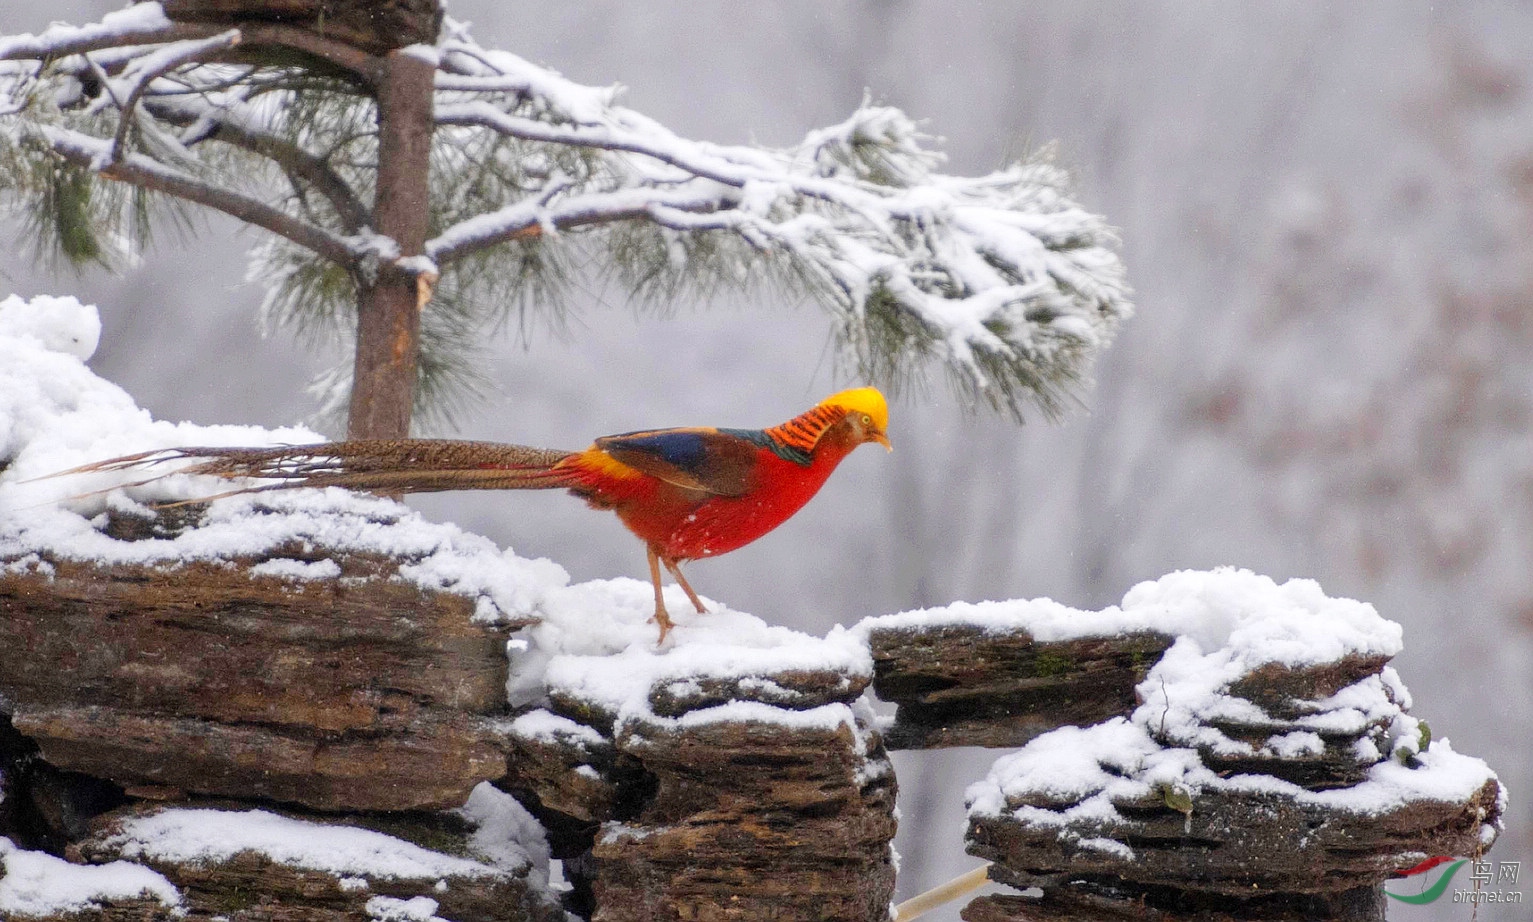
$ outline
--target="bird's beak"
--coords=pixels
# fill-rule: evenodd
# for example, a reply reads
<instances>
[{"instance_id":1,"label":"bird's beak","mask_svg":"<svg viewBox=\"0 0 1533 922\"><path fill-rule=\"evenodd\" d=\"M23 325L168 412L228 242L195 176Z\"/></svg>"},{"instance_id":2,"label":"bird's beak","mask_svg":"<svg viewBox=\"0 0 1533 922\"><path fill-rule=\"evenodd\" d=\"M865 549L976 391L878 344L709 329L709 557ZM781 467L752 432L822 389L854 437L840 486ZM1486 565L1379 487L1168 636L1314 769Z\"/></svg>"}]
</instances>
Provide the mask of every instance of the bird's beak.
<instances>
[{"instance_id":1,"label":"bird's beak","mask_svg":"<svg viewBox=\"0 0 1533 922\"><path fill-rule=\"evenodd\" d=\"M888 452L892 452L892 445L886 434L882 432L873 432L868 435L870 439L877 442L885 447Z\"/></svg>"}]
</instances>

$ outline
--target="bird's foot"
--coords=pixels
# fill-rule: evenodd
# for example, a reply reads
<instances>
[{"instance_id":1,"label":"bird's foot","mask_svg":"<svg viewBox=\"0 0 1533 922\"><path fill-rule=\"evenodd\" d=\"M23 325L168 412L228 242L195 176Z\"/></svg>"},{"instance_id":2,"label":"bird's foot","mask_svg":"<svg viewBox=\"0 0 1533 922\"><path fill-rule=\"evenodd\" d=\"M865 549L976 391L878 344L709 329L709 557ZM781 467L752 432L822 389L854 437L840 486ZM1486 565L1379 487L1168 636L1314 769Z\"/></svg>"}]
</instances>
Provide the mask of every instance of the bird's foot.
<instances>
[{"instance_id":1,"label":"bird's foot","mask_svg":"<svg viewBox=\"0 0 1533 922\"><path fill-rule=\"evenodd\" d=\"M659 636L657 642L657 647L664 643L669 633L675 626L668 613L664 607L658 607L650 621L659 625Z\"/></svg>"}]
</instances>

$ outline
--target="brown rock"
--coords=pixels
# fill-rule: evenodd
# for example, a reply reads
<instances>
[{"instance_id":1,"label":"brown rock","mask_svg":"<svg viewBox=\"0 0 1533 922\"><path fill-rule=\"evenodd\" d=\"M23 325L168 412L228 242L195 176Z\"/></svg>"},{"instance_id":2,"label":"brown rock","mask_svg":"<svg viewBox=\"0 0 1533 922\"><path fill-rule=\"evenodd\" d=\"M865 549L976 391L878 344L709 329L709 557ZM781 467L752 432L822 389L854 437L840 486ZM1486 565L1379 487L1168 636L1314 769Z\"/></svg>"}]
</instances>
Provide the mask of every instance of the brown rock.
<instances>
[{"instance_id":1,"label":"brown rock","mask_svg":"<svg viewBox=\"0 0 1533 922\"><path fill-rule=\"evenodd\" d=\"M109 782L76 772L63 771L41 759L35 744L15 730L8 716L0 714L0 834L25 849L59 852L70 842L84 834L90 819L103 812L121 805L126 801L123 790Z\"/></svg>"},{"instance_id":2,"label":"brown rock","mask_svg":"<svg viewBox=\"0 0 1533 922\"><path fill-rule=\"evenodd\" d=\"M1355 746L1364 737L1373 737L1376 751L1390 748L1386 738L1387 720L1369 727L1362 733L1317 732L1323 745L1322 750L1298 755L1278 755L1260 751L1269 738L1300 727L1283 723L1246 726L1221 722L1213 724L1229 738L1247 743L1259 751L1243 755L1220 754L1207 747L1197 747L1204 765L1221 774L1261 774L1280 778L1310 790L1323 790L1351 786L1363 780L1369 769L1378 760L1364 757Z\"/></svg>"},{"instance_id":3,"label":"brown rock","mask_svg":"<svg viewBox=\"0 0 1533 922\"><path fill-rule=\"evenodd\" d=\"M489 722L461 718L447 723L421 716L412 722L394 721L377 732L333 736L294 728L247 726L198 719L143 715L105 707L67 707L36 711L18 708L12 719L18 729L38 742L46 761L88 774L121 782L142 782L215 796L258 797L328 810L387 810L442 809L459 806L479 781L499 779L505 772L506 752L501 733Z\"/></svg>"},{"instance_id":4,"label":"brown rock","mask_svg":"<svg viewBox=\"0 0 1533 922\"><path fill-rule=\"evenodd\" d=\"M13 917L15 922L165 922L170 919L213 922L209 916L190 913L184 916L172 916L167 905L153 899L103 900L93 908L82 911L40 916L30 915L20 915ZM326 917L316 917L322 922L330 922ZM361 922L366 917L358 917L356 922Z\"/></svg>"},{"instance_id":5,"label":"brown rock","mask_svg":"<svg viewBox=\"0 0 1533 922\"><path fill-rule=\"evenodd\" d=\"M556 854L567 858L564 872L575 888L570 904L605 922L637 920L884 920L893 890L894 776L879 738L850 705L863 692L869 677L817 669L784 669L767 674L659 679L641 697L650 713L618 717L607 702L586 699L581 688L549 688L549 714L533 712L514 722L512 765L503 785L513 788L550 830ZM753 712L709 710L729 700L757 705Z\"/></svg>"},{"instance_id":6,"label":"brown rock","mask_svg":"<svg viewBox=\"0 0 1533 922\"><path fill-rule=\"evenodd\" d=\"M610 922L638 920L885 920L895 881L889 846L894 833L895 778L876 735L863 726L810 727L766 722L724 720L680 726L662 722L626 726L617 744L655 777L655 792L631 821L607 823L593 850L595 919Z\"/></svg>"},{"instance_id":7,"label":"brown rock","mask_svg":"<svg viewBox=\"0 0 1533 922\"><path fill-rule=\"evenodd\" d=\"M1357 728L1337 729L1323 720L1315 730L1314 717L1326 709L1324 702L1343 689L1380 673L1389 658L1348 655L1336 661L1297 667L1272 662L1250 672L1224 690L1230 697L1247 699L1259 708L1263 716L1244 722L1223 718L1208 720L1207 725L1233 741L1247 744L1254 751L1235 755L1197 741L1175 739L1149 728L1156 740L1166 746L1190 745L1197 749L1204 765L1221 774L1261 774L1280 778L1313 791L1353 786L1362 780L1381 754L1390 750L1389 731L1393 716L1385 712ZM1315 734L1323 745L1319 751L1281 754L1270 751L1269 739L1298 731ZM1398 705L1387 682L1382 688L1386 700ZM1359 746L1366 739L1372 746Z\"/></svg>"},{"instance_id":8,"label":"brown rock","mask_svg":"<svg viewBox=\"0 0 1533 922\"><path fill-rule=\"evenodd\" d=\"M1377 814L1361 814L1299 801L1287 794L1204 790L1194 795L1190 817L1169 807L1159 797L1143 803L1117 804L1122 822L1071 823L1069 834L1038 824L1024 824L1011 817L970 817L969 852L997 862L991 876L1022 887L1041 886L1048 890L1072 881L1094 880L1115 885L1173 886L1185 891L1245 898L1254 893L1335 893L1378 884L1420 854L1469 854L1481 846L1480 827L1496 818L1498 787L1492 780L1466 803L1417 801ZM1113 839L1133 849L1134 859L1079 844L1093 835Z\"/></svg>"},{"instance_id":9,"label":"brown rock","mask_svg":"<svg viewBox=\"0 0 1533 922\"><path fill-rule=\"evenodd\" d=\"M650 691L649 704L655 714L665 717L677 717L691 711L735 701L754 701L794 710L804 710L830 703L847 702L856 699L868 685L870 677L820 669L803 669L723 677L689 677L658 684Z\"/></svg>"},{"instance_id":10,"label":"brown rock","mask_svg":"<svg viewBox=\"0 0 1533 922\"><path fill-rule=\"evenodd\" d=\"M505 638L512 626L490 627L472 622L473 600L446 593L428 593L391 577L401 562L359 555L335 554L343 579L296 582L248 574L255 561L187 562L174 570L52 561L53 578L38 572L0 574L0 694L13 705L16 728L34 740L50 764L128 785L145 784L213 795L258 796L325 809L427 809L460 805L473 785L505 774L505 743L486 718L504 714Z\"/></svg>"},{"instance_id":11,"label":"brown rock","mask_svg":"<svg viewBox=\"0 0 1533 922\"><path fill-rule=\"evenodd\" d=\"M513 733L508 733L511 749L508 774L499 783L504 789L528 792L535 796L540 806L590 826L613 817L619 795L620 779L625 772L618 770L619 756L611 740L603 738L597 743L579 732L544 734Z\"/></svg>"},{"instance_id":12,"label":"brown rock","mask_svg":"<svg viewBox=\"0 0 1533 922\"><path fill-rule=\"evenodd\" d=\"M167 809L162 805L138 805L99 817L90 836L71 849L71 859L97 863L128 859L155 869L182 891L189 919L207 919L222 915L232 922L304 922L311 920L358 922L372 918L364 907L377 896L406 900L424 896L438 903L437 914L462 922L560 922L562 913L528 881L525 869L519 872L482 865L482 872L403 877L360 869L340 874L292 865L256 851L241 851L224 860L177 861L142 852L118 835L128 818L152 816ZM283 811L285 815L321 826L371 828L438 853L468 858L468 823L450 814L422 814L384 817L317 818ZM203 802L186 807L229 808L227 803Z\"/></svg>"},{"instance_id":13,"label":"brown rock","mask_svg":"<svg viewBox=\"0 0 1533 922\"><path fill-rule=\"evenodd\" d=\"M1063 725L1087 725L1130 712L1135 708L1134 689L1172 641L1169 636L1148 633L1060 642L1037 642L1025 631L999 633L963 624L928 628L874 629L868 634L875 665L874 690L881 699L898 704L895 721L886 738L890 749L934 748L952 746L1018 747L1035 737Z\"/></svg>"},{"instance_id":14,"label":"brown rock","mask_svg":"<svg viewBox=\"0 0 1533 922\"><path fill-rule=\"evenodd\" d=\"M1269 663L1251 672L1230 686L1229 694L1252 701L1274 716L1294 717L1306 712L1296 704L1327 698L1369 676L1378 674L1389 661L1389 657L1350 654L1335 661L1302 667L1296 667L1278 663Z\"/></svg>"}]
</instances>

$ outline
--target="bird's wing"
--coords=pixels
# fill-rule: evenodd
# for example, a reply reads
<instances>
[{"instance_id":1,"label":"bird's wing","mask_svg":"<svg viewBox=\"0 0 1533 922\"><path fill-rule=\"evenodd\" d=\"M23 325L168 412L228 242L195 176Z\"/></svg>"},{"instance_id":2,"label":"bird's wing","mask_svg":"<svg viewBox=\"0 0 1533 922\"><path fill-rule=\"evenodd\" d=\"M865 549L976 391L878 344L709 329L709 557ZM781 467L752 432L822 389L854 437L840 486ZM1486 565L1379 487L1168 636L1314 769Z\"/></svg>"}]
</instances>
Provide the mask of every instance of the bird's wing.
<instances>
[{"instance_id":1,"label":"bird's wing","mask_svg":"<svg viewBox=\"0 0 1533 922\"><path fill-rule=\"evenodd\" d=\"M596 440L595 446L612 458L642 473L675 485L721 496L741 496L751 489L760 447L749 439L710 428L681 428L642 431L603 437Z\"/></svg>"}]
</instances>

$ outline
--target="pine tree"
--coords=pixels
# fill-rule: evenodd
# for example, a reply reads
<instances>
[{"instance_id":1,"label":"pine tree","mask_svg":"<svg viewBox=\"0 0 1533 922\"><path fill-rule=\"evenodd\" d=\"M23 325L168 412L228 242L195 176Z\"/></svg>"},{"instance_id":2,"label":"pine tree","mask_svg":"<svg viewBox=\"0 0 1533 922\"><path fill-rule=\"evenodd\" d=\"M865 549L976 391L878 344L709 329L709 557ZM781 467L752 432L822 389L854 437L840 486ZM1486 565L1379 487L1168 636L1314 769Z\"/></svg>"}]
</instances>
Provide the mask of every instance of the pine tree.
<instances>
[{"instance_id":1,"label":"pine tree","mask_svg":"<svg viewBox=\"0 0 1533 922\"><path fill-rule=\"evenodd\" d=\"M354 363L327 376L331 406L349 405L349 437L404 437L419 410L443 411L474 389L484 330L511 315L556 317L566 308L571 277L594 267L643 301L665 304L692 290L767 282L821 303L833 316L842 357L858 376L897 389L941 366L969 401L1020 417L1028 403L1058 413L1131 308L1112 229L1070 199L1067 175L1042 154L978 178L941 174L941 155L905 113L866 102L849 118L783 150L690 141L618 103L619 89L580 86L508 52L481 47L432 0L262 3L251 0L168 0L139 3L90 25L0 39L0 197L22 211L45 254L114 267L142 247L162 214L184 221L201 205L270 232L251 252L251 276L265 283L264 322L315 339L354 338Z\"/></svg>"}]
</instances>

